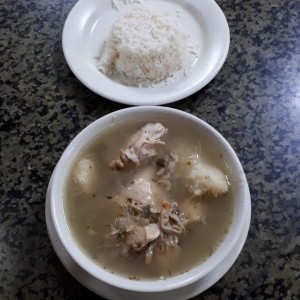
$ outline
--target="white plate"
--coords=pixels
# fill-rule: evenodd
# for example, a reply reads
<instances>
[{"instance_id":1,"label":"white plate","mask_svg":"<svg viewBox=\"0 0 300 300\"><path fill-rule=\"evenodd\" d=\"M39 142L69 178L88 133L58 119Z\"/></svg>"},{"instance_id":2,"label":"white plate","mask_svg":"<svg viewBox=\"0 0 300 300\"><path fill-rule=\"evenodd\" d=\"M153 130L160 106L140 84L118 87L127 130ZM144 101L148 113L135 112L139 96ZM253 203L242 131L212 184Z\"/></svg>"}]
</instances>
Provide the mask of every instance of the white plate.
<instances>
[{"instance_id":1,"label":"white plate","mask_svg":"<svg viewBox=\"0 0 300 300\"><path fill-rule=\"evenodd\" d=\"M229 29L225 16L214 0L144 0L152 5L176 17L180 10L179 20L185 32L190 35L190 43L199 45L198 59L194 59L194 65L188 72L186 76L181 76L167 85L163 84L153 87L140 88L127 86L111 79L97 70L95 58L99 56L113 24L117 20L120 10L113 9L111 0L79 0L69 14L64 27L62 39L63 49L66 60L73 73L83 84L96 93L108 99L121 103L131 105L160 105L170 103L184 98L198 91L214 78L224 63L228 53L230 41Z\"/></svg>"},{"instance_id":2,"label":"white plate","mask_svg":"<svg viewBox=\"0 0 300 300\"><path fill-rule=\"evenodd\" d=\"M51 177L48 187L46 199L46 208L45 206L47 228L49 236L56 253L67 270L82 284L95 293L110 300L131 300L135 298L136 294L126 290L113 287L96 279L84 270L78 265L75 262L68 253L61 242L55 230L51 213L50 202L52 179ZM158 299L171 300L175 299L180 300L184 300L189 299L203 292L209 288L224 276L234 263L239 255L243 247L246 240L250 225L251 211L250 205L248 202L247 216L245 217L243 229L239 238L236 244L231 252L214 270L198 281L187 287L180 288L173 291L169 291L165 293L159 293L159 297L153 293L143 293L143 299L149 300Z\"/></svg>"}]
</instances>

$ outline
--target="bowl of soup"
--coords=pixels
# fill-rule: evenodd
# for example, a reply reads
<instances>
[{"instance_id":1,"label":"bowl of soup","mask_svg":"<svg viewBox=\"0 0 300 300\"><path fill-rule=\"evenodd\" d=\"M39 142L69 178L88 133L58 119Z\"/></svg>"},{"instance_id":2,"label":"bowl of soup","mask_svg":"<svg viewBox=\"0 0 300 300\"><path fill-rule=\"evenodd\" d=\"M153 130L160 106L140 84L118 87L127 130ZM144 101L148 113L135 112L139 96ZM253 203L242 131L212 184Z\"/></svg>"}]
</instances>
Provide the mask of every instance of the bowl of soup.
<instances>
[{"instance_id":1,"label":"bowl of soup","mask_svg":"<svg viewBox=\"0 0 300 300\"><path fill-rule=\"evenodd\" d=\"M95 121L83 130L72 140L55 167L48 188L46 204L46 221L50 238L57 255L70 273L87 288L108 299L153 299L157 297L164 299L187 299L200 293L216 282L232 265L241 251L248 232L250 219L250 194L245 174L236 154L224 137L204 121L186 112L166 107L143 106L128 108L111 113Z\"/></svg>"}]
</instances>

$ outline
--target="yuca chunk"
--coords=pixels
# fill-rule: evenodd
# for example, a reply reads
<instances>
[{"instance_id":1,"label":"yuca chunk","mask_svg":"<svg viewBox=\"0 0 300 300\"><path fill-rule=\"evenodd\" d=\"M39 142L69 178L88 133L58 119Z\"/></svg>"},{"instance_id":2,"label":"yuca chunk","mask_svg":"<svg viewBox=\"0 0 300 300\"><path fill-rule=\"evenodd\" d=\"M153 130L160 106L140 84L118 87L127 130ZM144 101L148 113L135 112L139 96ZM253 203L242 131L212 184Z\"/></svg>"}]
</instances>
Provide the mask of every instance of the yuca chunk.
<instances>
[{"instance_id":1,"label":"yuca chunk","mask_svg":"<svg viewBox=\"0 0 300 300\"><path fill-rule=\"evenodd\" d=\"M74 179L81 191L87 194L92 194L96 192L97 190L97 183L99 179L99 175L96 169L96 165L95 164L91 159L83 158L77 164L73 171L73 173Z\"/></svg>"},{"instance_id":2,"label":"yuca chunk","mask_svg":"<svg viewBox=\"0 0 300 300\"><path fill-rule=\"evenodd\" d=\"M192 223L201 222L205 223L206 216L207 212L206 210L207 210L201 199L197 197L192 197L194 198L187 199L182 202L180 206L180 208L184 215L188 221L188 223Z\"/></svg>"},{"instance_id":3,"label":"yuca chunk","mask_svg":"<svg viewBox=\"0 0 300 300\"><path fill-rule=\"evenodd\" d=\"M189 188L193 193L194 195L199 196L209 193L216 197L220 195L224 194L228 192L228 183L225 174L219 169L213 166L206 165L199 160L192 161L191 169L188 175L188 182Z\"/></svg>"}]
</instances>

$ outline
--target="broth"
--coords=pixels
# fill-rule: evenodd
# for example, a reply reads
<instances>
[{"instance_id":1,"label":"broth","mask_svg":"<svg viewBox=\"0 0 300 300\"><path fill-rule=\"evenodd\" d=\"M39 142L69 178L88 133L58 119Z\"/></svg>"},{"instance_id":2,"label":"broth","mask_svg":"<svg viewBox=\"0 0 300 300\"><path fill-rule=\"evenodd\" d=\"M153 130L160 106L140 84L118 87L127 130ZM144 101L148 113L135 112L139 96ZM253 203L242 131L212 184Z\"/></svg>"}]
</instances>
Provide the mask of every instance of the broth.
<instances>
[{"instance_id":1,"label":"broth","mask_svg":"<svg viewBox=\"0 0 300 300\"><path fill-rule=\"evenodd\" d=\"M174 251L170 251L167 255L159 255L158 250L154 251L151 263L146 264L144 258L137 255L122 256L120 248L114 244L114 240L107 238L111 231L111 226L120 215L120 210L113 200L127 186L140 170L151 164L147 162L139 166L117 171L110 170L108 166L111 161L117 157L123 145L127 142L128 138L146 124L140 123L131 123L121 127L113 126L97 137L80 152L72 168L66 185L64 206L70 231L84 252L96 262L113 273L136 280L143 279L149 280L173 276L188 271L208 258L221 243L229 228L232 218L234 203L230 190L226 194L216 197L210 194L199 197L191 194L191 190L186 185L185 178L180 173L190 165L189 159L193 159L192 155L195 151L205 164L213 165L227 174L228 170L221 154L199 135L195 130L180 128L173 123L166 121L162 124L168 128L168 134L162 138L166 145L156 145L159 157L163 157L167 153L176 151L179 159L172 176L172 184L169 190L165 191L163 195L167 197L169 202L177 202L179 209L184 200L191 198L194 204L201 202L201 211L205 211L205 219L192 223L188 223L185 227L184 233L179 237L178 246ZM93 162L97 178L94 189L87 193L78 186L78 180L74 179L74 172L79 161L84 158Z\"/></svg>"}]
</instances>

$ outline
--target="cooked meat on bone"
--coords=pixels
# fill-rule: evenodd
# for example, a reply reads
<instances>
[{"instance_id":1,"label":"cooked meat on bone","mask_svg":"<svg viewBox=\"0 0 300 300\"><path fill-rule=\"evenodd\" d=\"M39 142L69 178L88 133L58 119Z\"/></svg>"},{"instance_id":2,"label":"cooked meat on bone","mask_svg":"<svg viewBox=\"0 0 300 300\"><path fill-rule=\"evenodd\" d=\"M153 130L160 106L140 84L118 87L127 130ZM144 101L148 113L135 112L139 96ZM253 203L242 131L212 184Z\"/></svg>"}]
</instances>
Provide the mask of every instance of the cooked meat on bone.
<instances>
[{"instance_id":1,"label":"cooked meat on bone","mask_svg":"<svg viewBox=\"0 0 300 300\"><path fill-rule=\"evenodd\" d=\"M131 253L140 256L144 256L147 264L151 262L155 249L158 248L163 251L168 251L178 246L179 238L183 233L186 225L186 220L182 214L172 205L167 201L163 201L167 196L167 192L171 186L171 177L175 169L178 158L175 153L170 153L161 158L154 160L138 169L126 186L122 188L118 197L122 199L123 214L115 220L115 224L111 226L111 235L117 239L123 255L127 256ZM165 144L159 139L168 131L160 123L146 125L133 136L124 150L121 150L121 154L119 158L111 162L109 166L113 170L122 170L131 164L138 165L145 160L157 156L156 144Z\"/></svg>"},{"instance_id":2,"label":"cooked meat on bone","mask_svg":"<svg viewBox=\"0 0 300 300\"><path fill-rule=\"evenodd\" d=\"M159 185L157 185L153 179L155 175L155 169L151 166L147 166L137 172L127 186L121 190L121 195L128 199L132 199L132 205L140 206L151 205L153 209L157 211L160 210L162 204L162 200L166 197L164 192Z\"/></svg>"},{"instance_id":3,"label":"cooked meat on bone","mask_svg":"<svg viewBox=\"0 0 300 300\"><path fill-rule=\"evenodd\" d=\"M180 219L174 212L172 212L171 208L168 202L164 202L163 207L160 214L160 220L159 224L162 231L168 234L173 235L180 235L183 233L185 225Z\"/></svg>"},{"instance_id":4,"label":"cooked meat on bone","mask_svg":"<svg viewBox=\"0 0 300 300\"><path fill-rule=\"evenodd\" d=\"M157 154L155 146L157 144L164 144L164 142L160 140L163 135L167 133L168 129L159 123L154 124L150 123L145 126L133 135L126 146L121 151L120 155L117 159L112 161L109 165L110 169L115 170L122 170L127 166L131 164L139 165L145 159L153 157Z\"/></svg>"},{"instance_id":5,"label":"cooked meat on bone","mask_svg":"<svg viewBox=\"0 0 300 300\"><path fill-rule=\"evenodd\" d=\"M165 251L172 249L178 245L178 237L183 234L186 222L183 216L175 213L169 202L165 201L164 202L160 212L155 212L151 211L150 206L141 204L137 210L132 205L132 201L127 201L127 206L123 205L124 213L115 220L115 224L111 228L111 236L116 237L122 253L124 256L128 256L132 252L138 255L144 255L146 263L150 263L156 246Z\"/></svg>"},{"instance_id":6,"label":"cooked meat on bone","mask_svg":"<svg viewBox=\"0 0 300 300\"><path fill-rule=\"evenodd\" d=\"M127 245L124 245L125 248L134 250L135 251L139 251L143 249L147 244L156 239L157 239L160 234L160 230L157 224L150 224L145 226L141 226L141 225L133 227L126 235L124 242Z\"/></svg>"}]
</instances>

